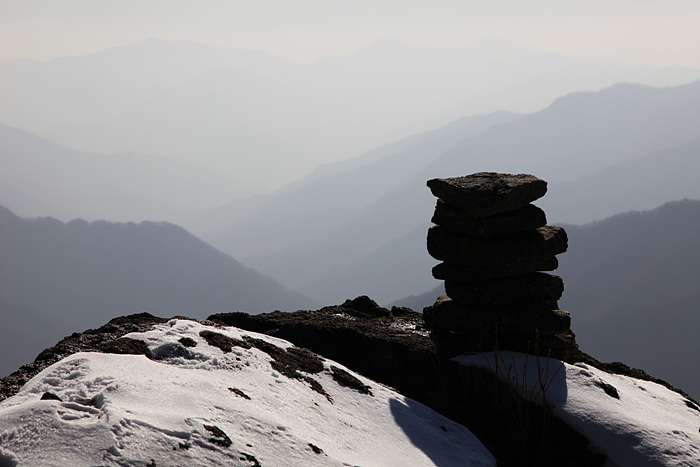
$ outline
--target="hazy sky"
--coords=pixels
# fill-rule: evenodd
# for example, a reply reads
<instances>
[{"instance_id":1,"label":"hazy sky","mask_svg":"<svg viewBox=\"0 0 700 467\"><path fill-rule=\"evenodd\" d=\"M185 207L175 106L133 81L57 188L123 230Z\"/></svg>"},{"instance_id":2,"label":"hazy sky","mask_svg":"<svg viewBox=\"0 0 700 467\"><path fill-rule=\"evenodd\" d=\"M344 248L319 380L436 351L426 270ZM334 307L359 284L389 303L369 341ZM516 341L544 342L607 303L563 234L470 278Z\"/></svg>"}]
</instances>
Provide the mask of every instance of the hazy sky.
<instances>
[{"instance_id":1,"label":"hazy sky","mask_svg":"<svg viewBox=\"0 0 700 467\"><path fill-rule=\"evenodd\" d=\"M436 47L469 45L484 37L499 37L578 57L625 64L700 66L700 0L324 0L0 0L0 61L24 57L42 59L84 54L114 46L124 45L152 37L164 39L188 39L221 46L267 51L293 61L306 62L325 56L348 53L381 37L394 37L413 43Z\"/></svg>"}]
</instances>

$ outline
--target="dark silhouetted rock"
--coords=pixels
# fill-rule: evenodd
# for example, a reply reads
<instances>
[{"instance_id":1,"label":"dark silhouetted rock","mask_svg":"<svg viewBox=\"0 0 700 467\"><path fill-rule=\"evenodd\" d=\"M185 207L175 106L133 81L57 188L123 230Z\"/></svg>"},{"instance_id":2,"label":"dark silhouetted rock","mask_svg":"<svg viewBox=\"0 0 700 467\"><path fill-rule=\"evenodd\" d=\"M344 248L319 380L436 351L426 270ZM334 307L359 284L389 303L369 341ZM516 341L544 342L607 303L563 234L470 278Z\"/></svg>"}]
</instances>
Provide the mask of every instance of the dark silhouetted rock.
<instances>
[{"instance_id":1,"label":"dark silhouetted rock","mask_svg":"<svg viewBox=\"0 0 700 467\"><path fill-rule=\"evenodd\" d=\"M40 400L53 400L62 401L62 399L60 397L53 393L49 392L44 392L41 397Z\"/></svg>"},{"instance_id":2,"label":"dark silhouetted rock","mask_svg":"<svg viewBox=\"0 0 700 467\"><path fill-rule=\"evenodd\" d=\"M370 315L367 311L367 301L364 296L349 300L340 305L325 307L316 311L278 312L256 315L241 313L224 313L212 315L208 318L217 323L270 334L289 341L352 368L361 368L360 372L370 378L380 378L382 382L400 390L404 395L415 398L421 392L425 394L436 390L435 383L440 374L436 366L433 344L424 328L423 316L419 313L403 309L401 315L393 316L385 309L386 314ZM435 401L441 398L435 394Z\"/></svg>"},{"instance_id":3,"label":"dark silhouetted rock","mask_svg":"<svg viewBox=\"0 0 700 467\"><path fill-rule=\"evenodd\" d=\"M122 337L117 339L108 341L100 345L99 350L104 353L122 354L143 355L150 357L151 353L146 343L140 340L131 339L126 337Z\"/></svg>"},{"instance_id":4,"label":"dark silhouetted rock","mask_svg":"<svg viewBox=\"0 0 700 467\"><path fill-rule=\"evenodd\" d=\"M434 305L427 308L424 312L426 319L426 327L430 329L433 334L437 334L441 331L450 331L465 335L476 334L486 334L490 336L515 335L534 335L536 332L550 334L564 333L569 331L571 320L568 312L554 308L550 304L542 303L522 303L515 305L483 308L462 306L443 294ZM485 350L496 350L493 348Z\"/></svg>"},{"instance_id":5,"label":"dark silhouetted rock","mask_svg":"<svg viewBox=\"0 0 700 467\"><path fill-rule=\"evenodd\" d=\"M542 302L555 303L562 295L564 288L564 284L561 277L544 273L532 273L506 278L469 282L458 282L449 280L445 280L445 293L456 302L464 305L487 306L498 306L529 302Z\"/></svg>"},{"instance_id":6,"label":"dark silhouetted rock","mask_svg":"<svg viewBox=\"0 0 700 467\"><path fill-rule=\"evenodd\" d=\"M374 317L388 316L392 315L390 311L380 306L374 301L367 296L363 295L351 300L349 299L342 305L352 311L352 313Z\"/></svg>"},{"instance_id":7,"label":"dark silhouetted rock","mask_svg":"<svg viewBox=\"0 0 700 467\"><path fill-rule=\"evenodd\" d=\"M545 194L547 189L547 183L539 178L526 174L511 175L488 172L482 172L462 177L442 179L438 178L430 180L426 183L433 194L438 198L457 207L475 217L484 217L503 212L517 211Z\"/></svg>"},{"instance_id":8,"label":"dark silhouetted rock","mask_svg":"<svg viewBox=\"0 0 700 467\"><path fill-rule=\"evenodd\" d=\"M223 334L207 330L200 331L200 336L206 340L208 344L221 350L225 353L231 352L234 347L240 347L248 349L252 346L247 342L232 338Z\"/></svg>"},{"instance_id":9,"label":"dark silhouetted rock","mask_svg":"<svg viewBox=\"0 0 700 467\"><path fill-rule=\"evenodd\" d=\"M432 268L432 274L435 279L442 280L450 280L456 282L471 282L481 280L492 279L502 277L496 267L485 270L480 270L474 267L462 266L446 262L442 262ZM557 269L558 265L558 261L556 257L551 257L544 261L543 264L535 271L553 271ZM524 270L519 274L526 274L529 272Z\"/></svg>"},{"instance_id":10,"label":"dark silhouetted rock","mask_svg":"<svg viewBox=\"0 0 700 467\"><path fill-rule=\"evenodd\" d=\"M445 294L433 305L424 309L426 324L440 354L444 357L466 352L497 350L511 350L552 356L563 360L577 351L569 313L558 309L558 301L565 287L560 277L539 272L554 270L559 265L555 255L565 252L568 247L567 235L561 227L547 225L544 211L529 203L546 193L547 183L533 176L490 173L479 173L463 177L430 180L427 185L439 199L432 220L436 225L428 229L427 246L430 255L443 262L433 268L433 277L445 281Z\"/></svg>"},{"instance_id":11,"label":"dark silhouetted rock","mask_svg":"<svg viewBox=\"0 0 700 467\"><path fill-rule=\"evenodd\" d=\"M203 424L204 428L208 430L213 436L209 438L209 441L213 443L226 448L231 446L232 442L230 438L219 428L216 426Z\"/></svg>"},{"instance_id":12,"label":"dark silhouetted rock","mask_svg":"<svg viewBox=\"0 0 700 467\"><path fill-rule=\"evenodd\" d=\"M557 334L538 333L522 334L492 334L482 333L464 334L445 332L434 338L436 343L436 350L439 355L458 355L466 352L465 348L472 352L482 352L506 350L530 354L529 355L553 358L564 361L568 361L579 352L574 333L570 331Z\"/></svg>"},{"instance_id":13,"label":"dark silhouetted rock","mask_svg":"<svg viewBox=\"0 0 700 467\"><path fill-rule=\"evenodd\" d=\"M487 217L475 217L444 201L438 200L433 217L432 222L458 234L490 238L506 237L520 232L533 230L546 225L546 216L543 210L536 206L529 204L523 208L516 211L497 214Z\"/></svg>"},{"instance_id":14,"label":"dark silhouetted rock","mask_svg":"<svg viewBox=\"0 0 700 467\"><path fill-rule=\"evenodd\" d=\"M495 239L484 239L457 235L441 226L434 226L429 229L427 243L429 254L436 259L467 267L483 278L491 278L506 277L535 272L542 270L546 265L550 264L554 255L565 252L567 248L567 238L563 229L559 227L549 226L542 227L534 231L526 232L511 237Z\"/></svg>"}]
</instances>

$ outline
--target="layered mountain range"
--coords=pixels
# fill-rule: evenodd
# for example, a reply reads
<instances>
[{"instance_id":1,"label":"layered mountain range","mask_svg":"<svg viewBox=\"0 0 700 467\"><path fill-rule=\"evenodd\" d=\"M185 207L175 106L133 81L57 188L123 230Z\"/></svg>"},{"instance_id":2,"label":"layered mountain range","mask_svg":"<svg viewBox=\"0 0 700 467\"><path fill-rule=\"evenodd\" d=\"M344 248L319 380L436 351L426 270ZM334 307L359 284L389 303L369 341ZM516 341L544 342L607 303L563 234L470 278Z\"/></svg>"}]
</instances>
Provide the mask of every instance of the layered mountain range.
<instances>
[{"instance_id":1,"label":"layered mountain range","mask_svg":"<svg viewBox=\"0 0 700 467\"><path fill-rule=\"evenodd\" d=\"M98 154L79 151L62 146L19 129L0 124L0 159L3 169L0 175L0 198L6 207L23 216L50 215L66 222L78 217L88 220L106 219L112 221L166 220L182 222L218 204L220 200L243 195L245 191L243 182L197 164L151 154Z\"/></svg>"},{"instance_id":2,"label":"layered mountain range","mask_svg":"<svg viewBox=\"0 0 700 467\"><path fill-rule=\"evenodd\" d=\"M308 173L319 164L351 158L380 145L432 127L439 127L464 115L488 114L500 110L531 112L544 108L560 96L583 89L597 90L624 81L667 87L700 79L700 70L675 68L660 69L604 65L570 58L498 40L485 40L470 47L437 49L416 46L393 39L380 40L351 54L323 59L307 65L294 64L264 53L215 47L187 41L150 40L79 57L67 57L44 62L27 61L0 68L0 121L75 149L95 153L153 153L197 162L264 187L277 188Z\"/></svg>"},{"instance_id":3,"label":"layered mountain range","mask_svg":"<svg viewBox=\"0 0 700 467\"><path fill-rule=\"evenodd\" d=\"M419 311L438 295L430 271L434 263L425 252L425 238L434 202L424 182L432 177L461 175L481 170L533 173L549 181L549 194L538 203L547 211L550 223L581 224L631 210L649 210L674 199L700 199L700 101L700 81L686 85L661 89L624 83L598 92L584 92L565 96L541 111L526 115L503 112L458 119L450 124L385 145L350 160L325 165L272 194L229 201L241 187L227 175L190 163L158 156L89 153L67 148L14 127L0 126L3 170L0 175L3 202L22 218L51 214L65 221L77 217L114 220L175 220L233 258L219 260L235 267L213 266L204 259L200 277L226 277L235 284L240 260L288 288L303 292L310 301L275 292L255 293L257 286L212 291L203 286L187 300L171 301L219 307L208 311L243 309L250 311L292 310L366 294L383 304L428 292L423 301L406 302ZM115 314L159 309L152 299L124 306L125 295L145 297L144 288L110 298L111 307L93 301L85 305L92 292L79 299L80 291L97 291L79 281L67 284L63 272L74 271L62 261L85 264L87 259L103 258L104 268L112 264L111 250L119 258L143 259L122 254L123 247L101 237L84 245L76 238L62 259L34 266L37 271L14 276L13 293L24 289L24 299L3 299L3 314L27 317L46 324L25 329L37 339L14 339L18 346L26 345L37 351L50 342L40 329L59 329L50 321L65 307L75 313L101 308L100 321ZM52 232L56 237L102 231L151 232L160 239L149 244L173 242L177 228L166 224L122 225L26 221L4 212L5 221ZM576 330L577 309L589 306L583 297L590 284L566 278L566 296L578 297L565 305L572 312ZM619 290L620 309L647 295L653 288L628 286ZM210 258L222 255L181 230L179 241L200 245L197 251ZM658 361L649 368L673 381L679 372L663 373L670 366ZM6 257L41 246L35 245L4 247ZM692 203L683 205L669 226L682 224ZM606 243L584 247L580 258L592 258ZM129 266L133 272L169 263L165 256L146 267ZM132 284L169 277L153 271L151 275ZM649 236L644 248L652 250L662 247ZM51 285L34 290L41 273ZM58 292L75 300L41 298ZM667 270L659 265L649 277L664 276ZM679 300L686 305L693 297L686 289ZM13 236L17 242L30 242L34 235ZM186 305L166 308L192 315ZM663 295L675 301L681 287ZM606 358L627 358L626 354L611 352ZM17 272L30 264L17 260ZM47 237L43 251L56 244ZM160 289L154 286L152 296L164 296ZM690 390L698 383L684 378ZM659 307L654 307L652 314L659 320ZM682 346L673 355L691 351ZM679 255L679 264L692 257ZM181 245L168 251L186 251ZM118 283L105 276L106 284ZM190 266L183 259L178 267ZM264 302L267 296L281 298ZM667 244L686 245L676 240ZM589 345L596 350L593 336ZM568 267L564 256L562 270Z\"/></svg>"},{"instance_id":4,"label":"layered mountain range","mask_svg":"<svg viewBox=\"0 0 700 467\"><path fill-rule=\"evenodd\" d=\"M540 203L552 222L582 223L601 219L620 212L654 208L666 202L684 198L699 199L700 148L700 82L673 88L654 88L625 84L594 93L580 93L563 97L542 111L509 119L450 141L451 146L441 151L437 143L444 141L442 132L424 133L418 143L387 148L393 152L376 162L329 175L319 174L316 178L279 192L251 213L238 218L233 208L228 218L237 220L214 234L202 232L203 238L283 283L325 302L336 302L350 296L366 293L385 303L432 288L421 232L425 231L435 203L424 183L431 178L456 176L481 171L521 172L534 174L548 181L552 189ZM353 209L343 209L356 192L359 199L372 192L374 196ZM410 164L412 151L426 152L419 164ZM485 121L486 117L463 122L467 125ZM394 171L403 182L394 185ZM318 226L309 237L308 225ZM242 213L241 204L234 207Z\"/></svg>"}]
</instances>

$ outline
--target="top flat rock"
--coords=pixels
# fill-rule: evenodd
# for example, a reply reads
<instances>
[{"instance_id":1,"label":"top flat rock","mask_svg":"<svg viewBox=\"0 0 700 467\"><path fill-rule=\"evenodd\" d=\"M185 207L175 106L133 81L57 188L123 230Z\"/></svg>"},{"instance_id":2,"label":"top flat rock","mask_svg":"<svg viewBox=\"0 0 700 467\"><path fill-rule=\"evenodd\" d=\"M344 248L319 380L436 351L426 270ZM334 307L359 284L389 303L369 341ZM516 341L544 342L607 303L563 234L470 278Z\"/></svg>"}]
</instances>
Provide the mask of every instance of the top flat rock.
<instances>
[{"instance_id":1,"label":"top flat rock","mask_svg":"<svg viewBox=\"0 0 700 467\"><path fill-rule=\"evenodd\" d=\"M507 174L488 172L481 172L461 177L449 178L438 178L429 180L427 184L434 196L458 208L475 217L487 217L498 213L516 211L544 195L547 189L547 182L529 174Z\"/></svg>"}]
</instances>

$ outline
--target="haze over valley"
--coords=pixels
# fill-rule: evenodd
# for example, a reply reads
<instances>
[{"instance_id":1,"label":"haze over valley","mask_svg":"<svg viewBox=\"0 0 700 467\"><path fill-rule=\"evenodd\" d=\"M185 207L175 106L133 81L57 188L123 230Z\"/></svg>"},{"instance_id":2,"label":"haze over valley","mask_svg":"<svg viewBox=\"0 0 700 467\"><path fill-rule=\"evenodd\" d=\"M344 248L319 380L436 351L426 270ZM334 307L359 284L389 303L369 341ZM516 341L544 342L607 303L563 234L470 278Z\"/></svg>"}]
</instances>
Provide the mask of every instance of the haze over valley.
<instances>
[{"instance_id":1,"label":"haze over valley","mask_svg":"<svg viewBox=\"0 0 700 467\"><path fill-rule=\"evenodd\" d=\"M195 42L150 40L87 55L14 66L0 73L0 121L72 149L99 154L131 153L152 154L194 162L237 179L238 197L277 189L311 172L317 166L356 157L379 146L431 128L437 128L464 116L486 115L496 111L529 112L541 110L566 93L584 90L598 90L623 81L660 86L677 85L700 79L700 71L693 68L620 67L579 60L501 40L483 40L469 47L432 49L393 39L381 39L344 56L325 58L307 65L294 64L267 54L209 46Z\"/></svg>"}]
</instances>

